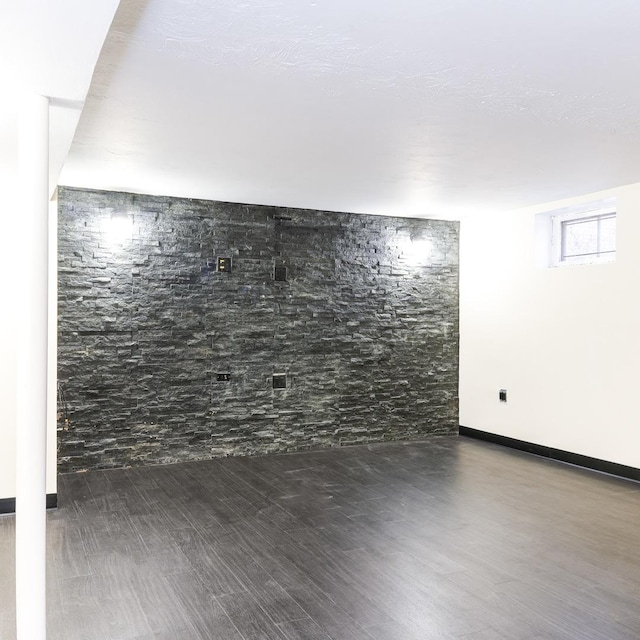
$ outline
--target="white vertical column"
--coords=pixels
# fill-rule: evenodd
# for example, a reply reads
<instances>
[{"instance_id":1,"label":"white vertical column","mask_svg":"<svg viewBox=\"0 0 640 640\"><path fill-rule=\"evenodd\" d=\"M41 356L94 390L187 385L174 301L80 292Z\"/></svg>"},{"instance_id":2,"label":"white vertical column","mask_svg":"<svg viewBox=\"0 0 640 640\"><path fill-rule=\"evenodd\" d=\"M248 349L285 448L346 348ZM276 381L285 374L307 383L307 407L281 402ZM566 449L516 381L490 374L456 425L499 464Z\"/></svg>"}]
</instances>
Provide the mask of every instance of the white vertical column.
<instances>
[{"instance_id":1,"label":"white vertical column","mask_svg":"<svg viewBox=\"0 0 640 640\"><path fill-rule=\"evenodd\" d=\"M21 265L16 265L15 276L20 279L17 285L17 385L16 532L16 615L18 640L46 640L46 433L47 411L47 324L48 298L49 102L48 98L34 95L26 98L22 104L19 129L19 189L17 202L21 204L12 215L18 216L17 226L19 234L15 241L20 244Z\"/></svg>"}]
</instances>

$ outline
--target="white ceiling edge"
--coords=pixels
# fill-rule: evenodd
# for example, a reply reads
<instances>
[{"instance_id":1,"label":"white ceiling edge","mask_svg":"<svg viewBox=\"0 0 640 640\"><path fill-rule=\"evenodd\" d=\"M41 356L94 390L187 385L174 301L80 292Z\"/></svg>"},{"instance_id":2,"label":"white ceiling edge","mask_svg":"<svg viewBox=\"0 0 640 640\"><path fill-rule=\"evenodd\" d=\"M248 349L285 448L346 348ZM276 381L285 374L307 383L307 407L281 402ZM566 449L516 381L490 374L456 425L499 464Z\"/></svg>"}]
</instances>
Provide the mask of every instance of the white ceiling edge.
<instances>
[{"instance_id":1,"label":"white ceiling edge","mask_svg":"<svg viewBox=\"0 0 640 640\"><path fill-rule=\"evenodd\" d=\"M486 212L497 216L501 215L509 217L514 216L534 216L534 215L575 209L582 210L587 206L596 203L607 203L607 206L613 202L627 190L637 190L640 186L640 181L616 186L607 189L586 193L581 193L555 200L539 203L532 205L504 211ZM471 214L460 218L462 221L473 217Z\"/></svg>"},{"instance_id":2,"label":"white ceiling edge","mask_svg":"<svg viewBox=\"0 0 640 640\"><path fill-rule=\"evenodd\" d=\"M143 183L144 187L137 187L130 183L118 184L107 181L96 180L95 175L90 172L85 174L74 171L71 177L63 170L58 186L80 189L126 193L147 196L229 203L252 206L275 207L336 213L424 219L461 220L466 212L437 211L422 207L404 208L391 207L387 208L368 202L359 205L355 203L347 208L335 206L334 202L330 200L299 198L283 199L277 196L252 199L247 197L246 193L230 193L223 190L214 193L206 189L202 190L187 183L183 189L173 181L167 189L166 184L158 184L156 179L145 180L140 171L137 172L137 184Z\"/></svg>"},{"instance_id":3,"label":"white ceiling edge","mask_svg":"<svg viewBox=\"0 0 640 640\"><path fill-rule=\"evenodd\" d=\"M453 211L421 210L420 208L399 210L391 208L387 210L368 206L345 209L328 206L314 206L305 201L250 201L242 197L234 199L213 197L207 192L200 194L188 187L183 193L172 188L168 190L159 186L148 189L137 189L130 186L120 186L109 184L97 184L88 176L85 180L81 180L77 183L61 182L60 186L78 189L128 193L137 195L231 203L252 206L278 207L360 215L370 215L405 218L457 221L495 215L520 215L533 214L562 208L568 206L579 205L608 198L625 189L640 186L640 181L619 185L589 193L577 193L553 200L515 208L486 206L466 207ZM87 186L93 182L94 186Z\"/></svg>"},{"instance_id":4,"label":"white ceiling edge","mask_svg":"<svg viewBox=\"0 0 640 640\"><path fill-rule=\"evenodd\" d=\"M94 70L120 0L101 0L97 2L82 0L21 0L12 0L0 4L0 86L4 95L0 107L0 181L10 187L16 183L18 170L19 114L22 100L29 95L41 95L50 98L49 123L50 135L49 144L50 188L54 189L70 148L90 85Z\"/></svg>"},{"instance_id":5,"label":"white ceiling edge","mask_svg":"<svg viewBox=\"0 0 640 640\"><path fill-rule=\"evenodd\" d=\"M49 116L49 178L50 192L56 188L58 180L71 146L74 135L80 119L83 103L73 104L62 104L54 102L50 103Z\"/></svg>"}]
</instances>

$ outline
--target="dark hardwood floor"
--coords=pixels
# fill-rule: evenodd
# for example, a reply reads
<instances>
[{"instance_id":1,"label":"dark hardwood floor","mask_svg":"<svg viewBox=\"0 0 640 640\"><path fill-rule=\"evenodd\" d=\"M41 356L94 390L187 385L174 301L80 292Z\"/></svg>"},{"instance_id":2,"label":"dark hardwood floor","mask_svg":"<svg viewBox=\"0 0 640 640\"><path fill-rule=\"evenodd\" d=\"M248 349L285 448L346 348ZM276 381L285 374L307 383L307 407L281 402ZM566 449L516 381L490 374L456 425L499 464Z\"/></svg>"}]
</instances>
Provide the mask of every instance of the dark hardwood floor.
<instances>
[{"instance_id":1,"label":"dark hardwood floor","mask_svg":"<svg viewBox=\"0 0 640 640\"><path fill-rule=\"evenodd\" d=\"M173 465L60 476L58 510L48 513L49 638L56 640L155 639L172 640L561 640L638 640L640 636L640 485L465 438L445 437L417 443L395 443L255 458L233 458ZM14 639L13 516L0 517L0 638Z\"/></svg>"}]
</instances>

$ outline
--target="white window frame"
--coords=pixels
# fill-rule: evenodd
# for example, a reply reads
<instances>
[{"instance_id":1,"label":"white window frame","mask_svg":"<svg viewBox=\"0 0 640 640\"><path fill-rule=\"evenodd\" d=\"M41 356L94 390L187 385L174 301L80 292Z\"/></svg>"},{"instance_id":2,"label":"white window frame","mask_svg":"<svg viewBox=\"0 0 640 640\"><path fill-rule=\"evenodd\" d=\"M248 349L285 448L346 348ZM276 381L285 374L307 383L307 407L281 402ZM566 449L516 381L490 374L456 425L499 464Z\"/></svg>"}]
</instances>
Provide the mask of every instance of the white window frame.
<instances>
[{"instance_id":1,"label":"white window frame","mask_svg":"<svg viewBox=\"0 0 640 640\"><path fill-rule=\"evenodd\" d=\"M589 254L581 256L574 256L567 259L563 257L563 225L568 222L595 219L599 219L613 217L617 219L617 213L615 203L606 206L592 207L586 207L579 210L557 212L551 213L551 254L550 267L561 267L588 264L608 263L616 261L616 251L603 254ZM617 248L617 237L616 239L616 250Z\"/></svg>"}]
</instances>

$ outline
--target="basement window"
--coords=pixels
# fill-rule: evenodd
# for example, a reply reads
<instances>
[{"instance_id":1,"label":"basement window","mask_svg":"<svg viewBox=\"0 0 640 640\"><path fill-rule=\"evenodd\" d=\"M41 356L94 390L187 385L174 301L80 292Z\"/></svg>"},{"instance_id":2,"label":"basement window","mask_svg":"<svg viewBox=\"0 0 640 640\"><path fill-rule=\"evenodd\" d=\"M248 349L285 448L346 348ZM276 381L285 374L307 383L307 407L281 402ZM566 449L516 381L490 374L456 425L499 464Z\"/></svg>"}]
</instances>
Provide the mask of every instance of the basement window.
<instances>
[{"instance_id":1,"label":"basement window","mask_svg":"<svg viewBox=\"0 0 640 640\"><path fill-rule=\"evenodd\" d=\"M580 264L590 264L616 261L616 211L615 200L608 199L578 208L566 209L539 214L537 224L543 223L547 231L546 235L549 249L546 266L556 267Z\"/></svg>"}]
</instances>

